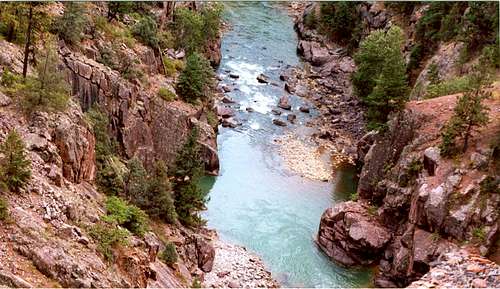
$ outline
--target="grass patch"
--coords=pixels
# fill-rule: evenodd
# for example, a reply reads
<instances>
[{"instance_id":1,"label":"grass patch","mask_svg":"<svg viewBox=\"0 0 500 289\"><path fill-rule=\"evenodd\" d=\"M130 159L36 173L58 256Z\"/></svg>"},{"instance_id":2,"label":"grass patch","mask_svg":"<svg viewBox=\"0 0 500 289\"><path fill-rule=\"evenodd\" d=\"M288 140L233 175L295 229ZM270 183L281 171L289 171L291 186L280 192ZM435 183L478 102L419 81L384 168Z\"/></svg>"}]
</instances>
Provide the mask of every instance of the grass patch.
<instances>
[{"instance_id":1,"label":"grass patch","mask_svg":"<svg viewBox=\"0 0 500 289\"><path fill-rule=\"evenodd\" d=\"M452 94L461 93L467 90L471 85L471 78L468 76L462 76L460 77L456 77L452 79L437 83L438 84L432 84L427 87L427 91L424 98L428 99Z\"/></svg>"},{"instance_id":2,"label":"grass patch","mask_svg":"<svg viewBox=\"0 0 500 289\"><path fill-rule=\"evenodd\" d=\"M162 87L158 90L158 94L157 95L164 100L168 102L169 102L173 101L177 99L177 95L173 92L170 90L164 87Z\"/></svg>"},{"instance_id":3,"label":"grass patch","mask_svg":"<svg viewBox=\"0 0 500 289\"><path fill-rule=\"evenodd\" d=\"M104 257L108 261L113 261L114 257L113 250L116 246L121 245L126 246L128 243L129 232L127 230L120 228L115 225L104 223L96 224L89 229L89 234L97 243L97 249Z\"/></svg>"},{"instance_id":4,"label":"grass patch","mask_svg":"<svg viewBox=\"0 0 500 289\"><path fill-rule=\"evenodd\" d=\"M170 266L171 266L176 263L178 259L178 255L176 250L176 246L172 242L168 242L165 244L165 248L160 254L160 259L166 264Z\"/></svg>"}]
</instances>

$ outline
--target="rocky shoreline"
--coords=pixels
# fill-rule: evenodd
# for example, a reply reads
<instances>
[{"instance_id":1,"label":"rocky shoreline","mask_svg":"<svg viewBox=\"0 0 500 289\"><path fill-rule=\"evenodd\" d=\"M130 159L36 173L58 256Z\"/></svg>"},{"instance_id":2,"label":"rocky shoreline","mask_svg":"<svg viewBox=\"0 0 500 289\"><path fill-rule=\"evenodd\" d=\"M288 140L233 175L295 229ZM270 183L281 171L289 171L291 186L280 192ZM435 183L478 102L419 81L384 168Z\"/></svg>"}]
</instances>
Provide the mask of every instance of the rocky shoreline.
<instances>
[{"instance_id":1,"label":"rocky shoreline","mask_svg":"<svg viewBox=\"0 0 500 289\"><path fill-rule=\"evenodd\" d=\"M278 282L271 277L271 272L267 270L263 261L256 255L250 252L244 247L232 244L219 239L218 237L214 237L213 241L213 245L215 249L215 257L212 270L204 276L203 287L222 288L220 287L239 288L276 288L280 286Z\"/></svg>"}]
</instances>

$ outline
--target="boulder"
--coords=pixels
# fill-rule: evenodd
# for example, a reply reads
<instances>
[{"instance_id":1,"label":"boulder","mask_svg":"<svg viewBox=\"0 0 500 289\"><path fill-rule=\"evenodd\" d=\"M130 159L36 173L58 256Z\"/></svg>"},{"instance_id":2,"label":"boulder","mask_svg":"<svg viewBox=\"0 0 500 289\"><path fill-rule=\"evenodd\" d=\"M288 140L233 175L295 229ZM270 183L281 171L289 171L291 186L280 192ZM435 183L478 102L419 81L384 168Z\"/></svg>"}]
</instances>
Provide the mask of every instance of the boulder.
<instances>
[{"instance_id":1,"label":"boulder","mask_svg":"<svg viewBox=\"0 0 500 289\"><path fill-rule=\"evenodd\" d=\"M304 113L308 113L310 112L310 108L305 106L301 106L300 108L299 106L299 110Z\"/></svg>"},{"instance_id":2,"label":"boulder","mask_svg":"<svg viewBox=\"0 0 500 289\"><path fill-rule=\"evenodd\" d=\"M11 104L12 102L12 100L10 98L0 91L0 107L7 106Z\"/></svg>"},{"instance_id":3,"label":"boulder","mask_svg":"<svg viewBox=\"0 0 500 289\"><path fill-rule=\"evenodd\" d=\"M224 106L218 106L217 109L217 115L223 118L228 118L234 116L234 111L228 107Z\"/></svg>"},{"instance_id":4,"label":"boulder","mask_svg":"<svg viewBox=\"0 0 500 289\"><path fill-rule=\"evenodd\" d=\"M285 127L287 125L286 122L280 119L273 119L273 121L272 121L274 125Z\"/></svg>"},{"instance_id":5,"label":"boulder","mask_svg":"<svg viewBox=\"0 0 500 289\"><path fill-rule=\"evenodd\" d=\"M236 128L239 124L235 119L231 117L232 118L224 118L221 123L221 124L223 127Z\"/></svg>"},{"instance_id":6,"label":"boulder","mask_svg":"<svg viewBox=\"0 0 500 289\"><path fill-rule=\"evenodd\" d=\"M281 115L281 111L274 109L272 109L271 112L272 114L277 115Z\"/></svg>"},{"instance_id":7,"label":"boulder","mask_svg":"<svg viewBox=\"0 0 500 289\"><path fill-rule=\"evenodd\" d=\"M435 171L441 158L440 156L440 152L439 148L435 147L428 147L424 152L424 158L423 162L424 168L430 176L434 176L435 175Z\"/></svg>"},{"instance_id":8,"label":"boulder","mask_svg":"<svg viewBox=\"0 0 500 289\"><path fill-rule=\"evenodd\" d=\"M269 83L269 79L268 76L267 76L263 74L259 74L257 77L257 81L260 83L265 83L265 84Z\"/></svg>"},{"instance_id":9,"label":"boulder","mask_svg":"<svg viewBox=\"0 0 500 289\"><path fill-rule=\"evenodd\" d=\"M239 78L239 75L232 73L230 73L229 76L230 78L237 79Z\"/></svg>"},{"instance_id":10,"label":"boulder","mask_svg":"<svg viewBox=\"0 0 500 289\"><path fill-rule=\"evenodd\" d=\"M198 265L201 270L206 273L212 271L215 255L215 250L211 243L200 237L198 237L196 241L196 245L198 258Z\"/></svg>"},{"instance_id":11,"label":"boulder","mask_svg":"<svg viewBox=\"0 0 500 289\"><path fill-rule=\"evenodd\" d=\"M222 102L226 104L231 104L236 102L232 99L232 98L225 96L222 98Z\"/></svg>"},{"instance_id":12,"label":"boulder","mask_svg":"<svg viewBox=\"0 0 500 289\"><path fill-rule=\"evenodd\" d=\"M332 208L327 209L322 215L316 242L320 248L332 259L346 266L359 265L369 265L378 259L382 254L391 237L390 232L380 224L376 217L370 214L365 206L356 202L349 201L337 204Z\"/></svg>"},{"instance_id":13,"label":"boulder","mask_svg":"<svg viewBox=\"0 0 500 289\"><path fill-rule=\"evenodd\" d=\"M287 120L291 123L295 123L295 122L297 118L298 117L294 114L288 114L287 116Z\"/></svg>"},{"instance_id":14,"label":"boulder","mask_svg":"<svg viewBox=\"0 0 500 289\"><path fill-rule=\"evenodd\" d=\"M486 167L488 164L488 157L482 154L475 152L474 151L471 155L470 159L471 167L474 169L480 169Z\"/></svg>"},{"instance_id":15,"label":"boulder","mask_svg":"<svg viewBox=\"0 0 500 289\"><path fill-rule=\"evenodd\" d=\"M278 105L278 107L283 109L286 110L291 110L291 105L289 104L289 100L288 96L281 96Z\"/></svg>"}]
</instances>

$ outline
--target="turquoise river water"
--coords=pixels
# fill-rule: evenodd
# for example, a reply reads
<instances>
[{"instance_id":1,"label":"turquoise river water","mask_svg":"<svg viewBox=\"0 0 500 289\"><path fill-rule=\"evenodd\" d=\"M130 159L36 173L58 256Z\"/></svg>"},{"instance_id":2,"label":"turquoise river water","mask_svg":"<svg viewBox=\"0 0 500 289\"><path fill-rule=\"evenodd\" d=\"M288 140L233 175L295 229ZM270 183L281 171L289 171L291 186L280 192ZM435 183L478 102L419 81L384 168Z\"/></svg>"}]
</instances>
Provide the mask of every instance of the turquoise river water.
<instances>
[{"instance_id":1,"label":"turquoise river water","mask_svg":"<svg viewBox=\"0 0 500 289\"><path fill-rule=\"evenodd\" d=\"M296 287L366 287L370 281L370 273L366 270L345 269L329 261L314 244L313 239L317 231L322 212L341 198L342 193L352 190L351 174L347 172L338 172L336 181L330 182L314 181L300 177L285 168L276 150L275 138L290 131L308 131L304 124L310 116L298 113L298 123L284 128L273 125L271 109L275 108L280 96L285 93L278 75L288 66L300 66L301 62L296 54L297 37L293 29L293 23L282 4L275 2L226 2L225 6L226 20L230 25L230 30L223 35L222 50L223 57L218 73L226 84L234 85L237 89L227 94L238 103L233 106L236 111L236 116L243 124L236 129L219 128L218 144L221 166L220 175L211 181L208 208L204 215L208 222L208 227L216 229L222 239L243 246L259 255L273 275L283 286ZM280 86L257 83L256 75L263 73ZM302 104L303 100L292 96L293 110ZM228 77L229 73L239 74L238 80ZM244 109L250 106L256 111L249 113Z\"/></svg>"}]
</instances>

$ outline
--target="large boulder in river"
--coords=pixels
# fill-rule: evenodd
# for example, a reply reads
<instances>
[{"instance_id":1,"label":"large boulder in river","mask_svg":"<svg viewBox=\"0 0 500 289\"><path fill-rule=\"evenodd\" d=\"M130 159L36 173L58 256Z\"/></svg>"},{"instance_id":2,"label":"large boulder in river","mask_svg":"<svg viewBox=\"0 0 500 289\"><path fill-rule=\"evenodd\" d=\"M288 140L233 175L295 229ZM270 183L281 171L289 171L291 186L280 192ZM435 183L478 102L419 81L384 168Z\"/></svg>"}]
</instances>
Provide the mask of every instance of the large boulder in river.
<instances>
[{"instance_id":1,"label":"large boulder in river","mask_svg":"<svg viewBox=\"0 0 500 289\"><path fill-rule=\"evenodd\" d=\"M299 43L297 49L300 54L308 61L315 66L320 66L328 62L331 58L329 51L326 47L322 47L320 43L316 42L302 40Z\"/></svg>"},{"instance_id":2,"label":"large boulder in river","mask_svg":"<svg viewBox=\"0 0 500 289\"><path fill-rule=\"evenodd\" d=\"M367 207L361 203L348 201L338 204L333 207L326 210L322 215L316 242L321 249L331 258L335 261L347 266L358 265L367 265L378 259L383 252L391 237L390 232L380 224L376 217L368 211Z\"/></svg>"},{"instance_id":3,"label":"large boulder in river","mask_svg":"<svg viewBox=\"0 0 500 289\"><path fill-rule=\"evenodd\" d=\"M289 104L289 100L288 96L284 95L285 96L280 97L279 104L278 102L278 107L283 109L286 110L291 110L291 105Z\"/></svg>"}]
</instances>

